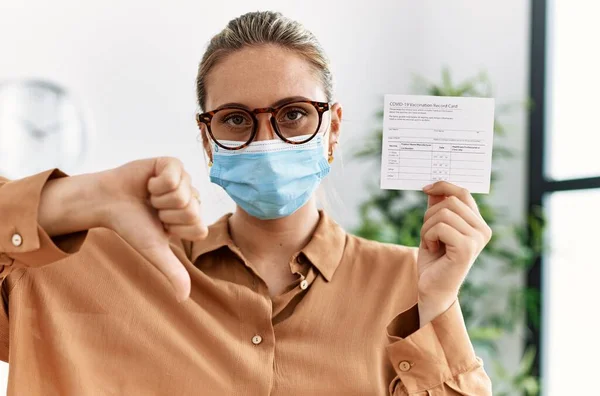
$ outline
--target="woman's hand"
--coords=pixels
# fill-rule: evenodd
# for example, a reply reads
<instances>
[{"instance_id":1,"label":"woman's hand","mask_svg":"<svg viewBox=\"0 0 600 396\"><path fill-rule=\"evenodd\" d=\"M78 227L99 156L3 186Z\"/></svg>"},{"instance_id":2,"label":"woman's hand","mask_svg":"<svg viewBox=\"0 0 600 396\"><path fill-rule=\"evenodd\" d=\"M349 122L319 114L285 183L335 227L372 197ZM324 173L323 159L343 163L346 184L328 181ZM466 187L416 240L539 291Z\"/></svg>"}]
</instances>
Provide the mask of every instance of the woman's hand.
<instances>
[{"instance_id":1,"label":"woman's hand","mask_svg":"<svg viewBox=\"0 0 600 396\"><path fill-rule=\"evenodd\" d=\"M421 238L417 263L419 274L418 287L419 299L418 304L421 326L426 324L449 308L457 298L459 289L474 261L491 238L493 232L481 216L475 200L467 190L447 182L438 182L423 190L429 195L428 206L421 231Z\"/></svg>"},{"instance_id":2,"label":"woman's hand","mask_svg":"<svg viewBox=\"0 0 600 396\"><path fill-rule=\"evenodd\" d=\"M189 296L191 284L189 274L170 248L168 236L172 235L187 240L205 239L209 231L200 216L200 204L197 191L192 187L190 175L185 171L182 162L169 156L135 161L103 173L102 184L109 193L103 194L110 197L110 204L105 226L112 229L166 276L175 290L177 300L182 301Z\"/></svg>"}]
</instances>

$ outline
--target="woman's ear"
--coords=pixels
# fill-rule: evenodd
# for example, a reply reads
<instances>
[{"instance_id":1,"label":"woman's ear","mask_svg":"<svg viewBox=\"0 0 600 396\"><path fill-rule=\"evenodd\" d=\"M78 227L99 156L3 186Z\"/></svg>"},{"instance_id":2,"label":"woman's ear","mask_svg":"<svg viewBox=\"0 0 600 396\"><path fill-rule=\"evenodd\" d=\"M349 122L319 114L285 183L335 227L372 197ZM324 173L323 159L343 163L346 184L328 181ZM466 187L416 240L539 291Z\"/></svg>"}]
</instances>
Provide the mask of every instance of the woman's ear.
<instances>
[{"instance_id":1,"label":"woman's ear","mask_svg":"<svg viewBox=\"0 0 600 396\"><path fill-rule=\"evenodd\" d=\"M202 123L199 124L201 138L202 138L203 147L211 163L213 160L212 153L212 149L209 136L208 137L208 133L206 129L206 125Z\"/></svg>"},{"instance_id":2,"label":"woman's ear","mask_svg":"<svg viewBox=\"0 0 600 396\"><path fill-rule=\"evenodd\" d=\"M329 134L329 153L333 153L335 147L338 143L341 130L342 113L342 108L340 104L336 102L332 106L330 110L331 116L331 122Z\"/></svg>"}]
</instances>

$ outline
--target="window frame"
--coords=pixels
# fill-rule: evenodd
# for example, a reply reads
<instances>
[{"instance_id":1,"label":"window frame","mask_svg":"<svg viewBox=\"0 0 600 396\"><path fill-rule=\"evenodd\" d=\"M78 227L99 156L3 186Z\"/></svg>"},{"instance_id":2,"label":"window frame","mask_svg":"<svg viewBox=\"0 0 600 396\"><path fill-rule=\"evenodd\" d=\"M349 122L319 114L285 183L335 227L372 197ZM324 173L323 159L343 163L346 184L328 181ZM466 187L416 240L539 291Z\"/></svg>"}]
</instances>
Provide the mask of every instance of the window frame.
<instances>
[{"instance_id":1,"label":"window frame","mask_svg":"<svg viewBox=\"0 0 600 396\"><path fill-rule=\"evenodd\" d=\"M544 209L544 200L555 192L593 189L600 189L600 176L556 180L549 177L546 173L545 165L548 154L548 148L546 142L548 134L546 126L546 87L548 22L548 0L531 0L530 18L530 49L529 92L533 105L529 115L528 164L527 204L528 215L532 216L539 212L539 208ZM525 346L535 346L536 354L533 364L533 374L540 377L540 357L543 346L541 337L544 330L543 306L544 302L544 294L542 278L542 272L544 264L544 256L538 258L526 274L526 286L539 291L539 307L538 328L529 316L526 320L527 332L525 339Z\"/></svg>"}]
</instances>

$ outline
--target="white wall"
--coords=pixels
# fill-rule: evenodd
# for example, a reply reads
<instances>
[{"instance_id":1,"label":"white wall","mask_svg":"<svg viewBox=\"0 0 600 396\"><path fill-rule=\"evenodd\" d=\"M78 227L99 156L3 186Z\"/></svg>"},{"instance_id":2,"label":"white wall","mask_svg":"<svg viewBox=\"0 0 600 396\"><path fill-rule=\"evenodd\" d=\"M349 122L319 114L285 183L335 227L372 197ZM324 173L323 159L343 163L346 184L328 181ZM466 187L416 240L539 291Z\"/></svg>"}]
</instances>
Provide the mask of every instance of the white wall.
<instances>
[{"instance_id":1,"label":"white wall","mask_svg":"<svg viewBox=\"0 0 600 396\"><path fill-rule=\"evenodd\" d=\"M207 171L200 146L196 141L194 85L197 64L209 38L220 30L228 20L247 11L262 9L275 9L301 21L318 36L332 59L337 82L337 97L344 107L344 125L341 148L345 152L343 169L337 160L330 180L347 206L335 216L342 225L353 228L357 223L356 207L368 194L364 183L378 178L378 170L352 160L350 153L373 128L373 114L381 106L384 93L409 93L413 72L435 80L443 66L448 66L459 79L486 70L495 84L497 103L523 100L527 95L528 1L483 2L474 0L456 0L451 2L382 0L369 2L315 1L286 2L265 0L249 2L157 1L20 1L0 0L0 80L19 77L43 77L62 84L84 99L93 113L96 137L86 163L78 169L64 169L69 172L89 172L112 167L137 158L173 154L184 161L206 203L205 214L211 221L232 208L230 201L208 182ZM521 219L524 206L524 163L521 159L504 168L507 180L496 193L496 200L508 204L512 219ZM518 112L504 120L514 127L510 141L512 146L523 149L525 140L525 114ZM508 342L506 359L514 362L520 350L518 341Z\"/></svg>"}]
</instances>

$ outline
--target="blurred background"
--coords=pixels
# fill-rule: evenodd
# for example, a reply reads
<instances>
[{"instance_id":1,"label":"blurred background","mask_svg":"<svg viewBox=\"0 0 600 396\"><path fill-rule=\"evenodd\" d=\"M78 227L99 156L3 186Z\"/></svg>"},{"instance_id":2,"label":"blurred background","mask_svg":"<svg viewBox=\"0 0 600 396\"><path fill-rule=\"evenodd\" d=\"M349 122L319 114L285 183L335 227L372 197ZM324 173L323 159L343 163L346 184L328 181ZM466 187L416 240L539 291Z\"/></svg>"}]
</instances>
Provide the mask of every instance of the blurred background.
<instances>
[{"instance_id":1,"label":"blurred background","mask_svg":"<svg viewBox=\"0 0 600 396\"><path fill-rule=\"evenodd\" d=\"M593 379L600 346L593 323L599 297L600 260L594 249L600 222L600 131L597 125L600 58L595 55L600 26L594 19L600 12L598 2L579 0L432 1L378 0L370 2L318 1L287 2L264 0L216 2L184 1L0 1L0 175L17 179L55 166L70 174L94 172L140 158L169 155L181 158L203 197L205 217L210 223L234 207L227 195L208 181L208 170L194 121L196 68L209 39L233 18L250 11L271 9L300 21L318 37L331 59L336 85L336 99L345 107L341 148L326 187L340 198L330 201L330 212L348 230L369 238L405 244L416 243L424 209L421 195L399 192L384 193L378 189L381 115L384 94L420 94L495 97L497 105L493 187L490 195L476 197L496 236L475 266L460 297L471 337L494 382L495 395L564 395L593 393L583 379ZM9 366L1 364L0 389L5 391Z\"/></svg>"}]
</instances>

